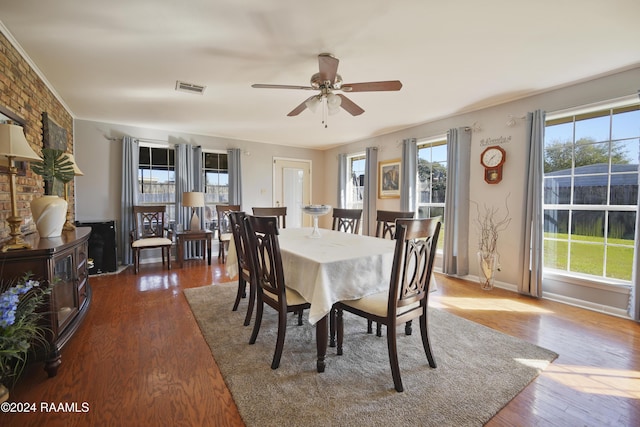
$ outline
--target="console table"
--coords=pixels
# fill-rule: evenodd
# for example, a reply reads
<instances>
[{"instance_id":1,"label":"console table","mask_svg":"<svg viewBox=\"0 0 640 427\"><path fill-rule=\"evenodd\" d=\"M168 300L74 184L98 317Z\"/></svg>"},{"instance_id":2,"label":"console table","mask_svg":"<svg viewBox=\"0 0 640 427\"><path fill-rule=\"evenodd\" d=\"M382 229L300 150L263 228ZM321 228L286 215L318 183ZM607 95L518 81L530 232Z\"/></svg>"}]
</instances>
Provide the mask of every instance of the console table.
<instances>
[{"instance_id":1,"label":"console table","mask_svg":"<svg viewBox=\"0 0 640 427\"><path fill-rule=\"evenodd\" d=\"M43 357L45 361L45 369L50 378L55 376L61 363L61 350L77 330L87 313L91 300L91 290L88 280L88 268L87 264L88 242L91 232L91 227L79 227L72 231L64 231L60 237L52 238L40 238L36 232L25 237L25 241L31 245L31 249L16 250L0 253L0 263L2 267L0 277L4 280L14 280L21 277L27 272L31 272L33 279L51 287L52 291L47 298L45 321L48 330L46 334L49 347L46 354L40 349L36 349L38 358Z\"/></svg>"}]
</instances>

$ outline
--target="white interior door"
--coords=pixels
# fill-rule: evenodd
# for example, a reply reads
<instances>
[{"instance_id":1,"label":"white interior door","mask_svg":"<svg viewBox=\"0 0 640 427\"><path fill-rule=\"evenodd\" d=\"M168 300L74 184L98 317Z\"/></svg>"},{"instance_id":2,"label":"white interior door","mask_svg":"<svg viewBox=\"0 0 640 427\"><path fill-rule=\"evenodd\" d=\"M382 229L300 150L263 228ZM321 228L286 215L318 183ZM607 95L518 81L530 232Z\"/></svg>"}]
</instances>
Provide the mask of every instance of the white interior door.
<instances>
[{"instance_id":1,"label":"white interior door","mask_svg":"<svg viewBox=\"0 0 640 427\"><path fill-rule=\"evenodd\" d=\"M306 215L302 212L302 207L311 203L311 161L288 159L276 159L274 161L274 206L287 206L287 216L286 220L287 228L298 228L311 226L311 218Z\"/></svg>"}]
</instances>

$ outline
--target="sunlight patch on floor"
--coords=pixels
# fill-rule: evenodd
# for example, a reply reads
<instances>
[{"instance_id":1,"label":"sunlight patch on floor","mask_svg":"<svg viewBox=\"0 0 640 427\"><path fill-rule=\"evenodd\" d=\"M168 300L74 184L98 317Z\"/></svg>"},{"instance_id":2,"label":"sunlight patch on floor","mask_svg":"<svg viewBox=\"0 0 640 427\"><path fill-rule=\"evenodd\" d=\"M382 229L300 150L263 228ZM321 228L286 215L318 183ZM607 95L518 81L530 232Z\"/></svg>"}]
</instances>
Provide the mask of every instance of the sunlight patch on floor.
<instances>
[{"instance_id":1,"label":"sunlight patch on floor","mask_svg":"<svg viewBox=\"0 0 640 427\"><path fill-rule=\"evenodd\" d=\"M549 378L563 385L584 393L613 396L634 399L640 399L640 371L602 368L585 366L580 366L556 364L551 364L542 374L544 377Z\"/></svg>"},{"instance_id":2,"label":"sunlight patch on floor","mask_svg":"<svg viewBox=\"0 0 640 427\"><path fill-rule=\"evenodd\" d=\"M144 292L148 291L161 290L166 290L178 286L177 276L174 272L170 274L154 275L147 275L143 276L141 275L137 285L139 291Z\"/></svg>"},{"instance_id":3,"label":"sunlight patch on floor","mask_svg":"<svg viewBox=\"0 0 640 427\"><path fill-rule=\"evenodd\" d=\"M442 296L438 298L438 302L434 301L433 305L437 307L439 303L443 307L447 307L468 310L506 311L511 312L534 313L554 313L552 311L524 303L504 298L466 298Z\"/></svg>"},{"instance_id":4,"label":"sunlight patch on floor","mask_svg":"<svg viewBox=\"0 0 640 427\"><path fill-rule=\"evenodd\" d=\"M539 370L543 370L548 366L550 362L548 360L532 359L525 359L515 358L514 360L523 365L534 368Z\"/></svg>"}]
</instances>

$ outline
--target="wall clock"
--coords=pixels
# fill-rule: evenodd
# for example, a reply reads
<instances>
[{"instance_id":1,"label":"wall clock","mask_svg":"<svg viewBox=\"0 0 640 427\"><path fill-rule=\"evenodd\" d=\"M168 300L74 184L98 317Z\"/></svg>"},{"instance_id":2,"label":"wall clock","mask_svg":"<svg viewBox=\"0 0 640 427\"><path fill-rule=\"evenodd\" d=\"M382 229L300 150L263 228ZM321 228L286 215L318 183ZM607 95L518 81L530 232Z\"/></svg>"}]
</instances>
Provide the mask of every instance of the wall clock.
<instances>
[{"instance_id":1,"label":"wall clock","mask_svg":"<svg viewBox=\"0 0 640 427\"><path fill-rule=\"evenodd\" d=\"M506 153L504 149L498 146L490 146L483 151L480 158L481 163L485 169L484 174L484 180L489 184L498 184L502 179L502 167L505 161Z\"/></svg>"}]
</instances>

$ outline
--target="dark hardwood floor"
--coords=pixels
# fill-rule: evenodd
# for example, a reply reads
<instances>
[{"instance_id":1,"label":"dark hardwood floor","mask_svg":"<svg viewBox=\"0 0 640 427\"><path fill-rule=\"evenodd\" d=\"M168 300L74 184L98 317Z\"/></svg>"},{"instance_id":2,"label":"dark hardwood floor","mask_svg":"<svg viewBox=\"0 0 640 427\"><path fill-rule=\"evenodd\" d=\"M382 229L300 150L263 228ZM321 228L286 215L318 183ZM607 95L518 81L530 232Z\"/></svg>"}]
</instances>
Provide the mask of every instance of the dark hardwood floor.
<instances>
[{"instance_id":1,"label":"dark hardwood floor","mask_svg":"<svg viewBox=\"0 0 640 427\"><path fill-rule=\"evenodd\" d=\"M242 421L183 295L183 289L228 281L223 266L215 262L209 267L204 261L187 261L184 268L168 271L160 265L141 265L140 275L134 275L131 268L117 275L92 276L93 301L84 323L62 352L62 364L56 377L48 379L40 364L29 365L21 381L11 392L10 401L36 403L37 413L17 414L0 413L0 426L243 426ZM503 290L481 291L478 284L437 276L439 290L431 296L431 305L558 352L560 357L487 424L493 426L640 426L640 326L634 322L557 303L520 296ZM78 403L78 412L42 412L41 402L51 404Z\"/></svg>"}]
</instances>

